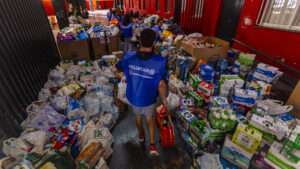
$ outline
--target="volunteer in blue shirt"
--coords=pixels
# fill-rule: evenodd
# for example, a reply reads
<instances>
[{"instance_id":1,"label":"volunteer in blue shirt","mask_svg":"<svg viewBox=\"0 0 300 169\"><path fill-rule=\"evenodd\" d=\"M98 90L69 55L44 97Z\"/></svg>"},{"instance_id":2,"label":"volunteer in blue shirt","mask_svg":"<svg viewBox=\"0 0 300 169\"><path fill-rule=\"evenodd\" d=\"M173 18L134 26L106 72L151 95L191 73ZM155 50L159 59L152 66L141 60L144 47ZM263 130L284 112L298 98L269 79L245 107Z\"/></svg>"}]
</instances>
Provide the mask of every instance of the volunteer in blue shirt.
<instances>
[{"instance_id":1,"label":"volunteer in blue shirt","mask_svg":"<svg viewBox=\"0 0 300 169\"><path fill-rule=\"evenodd\" d=\"M163 40L163 29L161 28L164 22L163 18L158 18L156 22L156 25L152 28L156 33L156 40L155 38L156 42L156 43L161 40Z\"/></svg>"},{"instance_id":2,"label":"volunteer in blue shirt","mask_svg":"<svg viewBox=\"0 0 300 169\"><path fill-rule=\"evenodd\" d=\"M150 155L159 155L159 154L154 143L154 127L153 112L155 108L157 93L159 91L163 104L167 106L166 93L166 84L164 80L164 76L167 60L161 56L157 55L151 51L155 43L156 33L152 29L148 29L144 29L141 33L140 40L141 48L137 51L125 52L122 61L113 66L112 71L114 72L119 71L123 71L125 75L127 81L126 96L129 102L131 103L132 109L136 116L136 124L138 129L138 133L139 141L142 142L144 141L144 129L142 123L142 115L146 116L148 131L150 138Z\"/></svg>"},{"instance_id":3,"label":"volunteer in blue shirt","mask_svg":"<svg viewBox=\"0 0 300 169\"><path fill-rule=\"evenodd\" d=\"M110 7L109 12L107 12L107 17L109 21L109 23L112 19L112 7L111 9Z\"/></svg>"},{"instance_id":4,"label":"volunteer in blue shirt","mask_svg":"<svg viewBox=\"0 0 300 169\"><path fill-rule=\"evenodd\" d=\"M130 41L131 37L132 39L133 33L133 22L130 21L130 16L127 14L125 14L123 18L122 23L121 22L120 27L122 31L124 39L124 52L131 51L132 49L132 45Z\"/></svg>"}]
</instances>

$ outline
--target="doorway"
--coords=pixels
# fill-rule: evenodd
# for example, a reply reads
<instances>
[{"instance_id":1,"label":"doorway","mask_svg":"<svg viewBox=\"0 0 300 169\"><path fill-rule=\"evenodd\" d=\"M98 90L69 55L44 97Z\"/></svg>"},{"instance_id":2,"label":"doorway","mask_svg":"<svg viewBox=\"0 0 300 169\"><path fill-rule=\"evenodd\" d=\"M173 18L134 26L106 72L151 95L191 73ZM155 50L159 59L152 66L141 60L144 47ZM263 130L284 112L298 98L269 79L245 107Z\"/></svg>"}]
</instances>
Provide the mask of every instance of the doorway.
<instances>
[{"instance_id":1,"label":"doorway","mask_svg":"<svg viewBox=\"0 0 300 169\"><path fill-rule=\"evenodd\" d=\"M233 40L231 39L235 37L236 32L239 22L240 17L244 3L244 0L223 0L223 6L220 19L219 28L217 36L220 38L229 42L230 42Z\"/></svg>"}]
</instances>

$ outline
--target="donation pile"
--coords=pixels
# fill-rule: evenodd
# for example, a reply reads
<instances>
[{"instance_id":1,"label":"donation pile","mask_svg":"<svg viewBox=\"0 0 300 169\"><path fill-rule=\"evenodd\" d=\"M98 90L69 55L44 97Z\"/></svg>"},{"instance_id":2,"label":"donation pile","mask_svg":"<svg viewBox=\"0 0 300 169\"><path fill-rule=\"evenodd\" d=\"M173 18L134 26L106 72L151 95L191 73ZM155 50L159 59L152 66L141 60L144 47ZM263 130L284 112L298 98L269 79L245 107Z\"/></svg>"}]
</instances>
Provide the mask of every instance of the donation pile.
<instances>
[{"instance_id":1,"label":"donation pile","mask_svg":"<svg viewBox=\"0 0 300 169\"><path fill-rule=\"evenodd\" d=\"M116 57L111 56L104 56L102 60L97 60L93 62L79 61L77 65L70 61L62 61L48 74L48 80L39 93L38 99L26 108L27 118L23 121L21 125L24 130L18 138L10 138L4 141L2 151L7 157L0 160L0 168L8 168L19 169L23 168L30 169L34 168L49 169L64 169L68 168L91 169L108 169L105 161L113 152L111 146L114 141L113 137L110 131L114 126L119 115L119 109L114 103L113 93L114 85L117 80L114 75L110 70L109 63L113 63Z\"/></svg>"},{"instance_id":2,"label":"donation pile","mask_svg":"<svg viewBox=\"0 0 300 169\"><path fill-rule=\"evenodd\" d=\"M192 168L247 168L259 165L264 168L284 168L295 169L300 168L300 160L299 156L300 148L300 126L296 119L289 113L294 107L284 104L280 101L271 99L271 87L282 74L278 68L262 63L255 66L254 63L255 55L241 52L238 59L233 65L228 65L228 61L225 59L218 60L215 65L210 65L201 60L193 67L191 63L196 59L182 49L174 49L171 45L168 49L168 60L166 80L168 84L169 93L167 98L168 102L168 111L172 112L176 112L176 122L173 124L180 130L181 136L184 140L186 149L192 154L193 158ZM185 37L183 43L191 43L194 38L193 44L198 47L218 48L218 45L208 44L201 38L199 34L192 34L199 37Z\"/></svg>"},{"instance_id":3,"label":"donation pile","mask_svg":"<svg viewBox=\"0 0 300 169\"><path fill-rule=\"evenodd\" d=\"M72 41L76 41L88 39L91 37L92 38L99 38L107 36L107 37L111 36L115 36L118 35L119 31L119 29L118 27L114 25L106 26L101 23L97 22L95 25L89 28L86 27L86 26L79 24L73 24L69 27L66 27L64 28L58 33L57 38L59 42Z\"/></svg>"}]
</instances>

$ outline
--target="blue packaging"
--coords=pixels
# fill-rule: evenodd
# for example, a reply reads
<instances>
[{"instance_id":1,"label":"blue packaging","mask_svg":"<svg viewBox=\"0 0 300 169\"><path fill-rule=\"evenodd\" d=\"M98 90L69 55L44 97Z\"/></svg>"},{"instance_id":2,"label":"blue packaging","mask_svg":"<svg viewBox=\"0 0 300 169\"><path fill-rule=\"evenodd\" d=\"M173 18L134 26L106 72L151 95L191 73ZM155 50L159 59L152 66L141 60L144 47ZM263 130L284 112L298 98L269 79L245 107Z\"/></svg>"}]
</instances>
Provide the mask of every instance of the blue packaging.
<instances>
[{"instance_id":1,"label":"blue packaging","mask_svg":"<svg viewBox=\"0 0 300 169\"><path fill-rule=\"evenodd\" d=\"M203 79L203 81L207 82L208 83L212 84L214 79L215 74L215 70L212 66L208 65L200 65L198 73L199 77Z\"/></svg>"}]
</instances>

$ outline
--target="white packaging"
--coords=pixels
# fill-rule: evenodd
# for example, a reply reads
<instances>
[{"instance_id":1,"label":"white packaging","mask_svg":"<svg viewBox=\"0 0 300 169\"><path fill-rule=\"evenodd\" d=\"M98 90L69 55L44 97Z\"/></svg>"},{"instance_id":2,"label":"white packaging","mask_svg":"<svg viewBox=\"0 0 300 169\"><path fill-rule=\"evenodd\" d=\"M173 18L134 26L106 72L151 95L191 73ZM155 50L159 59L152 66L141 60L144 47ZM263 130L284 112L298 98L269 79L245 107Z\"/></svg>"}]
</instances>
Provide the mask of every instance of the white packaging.
<instances>
[{"instance_id":1,"label":"white packaging","mask_svg":"<svg viewBox=\"0 0 300 169\"><path fill-rule=\"evenodd\" d=\"M257 92L255 91L241 89L235 88L234 90L233 101L234 103L248 106L248 107L252 107L254 104L256 100L257 96Z\"/></svg>"}]
</instances>

